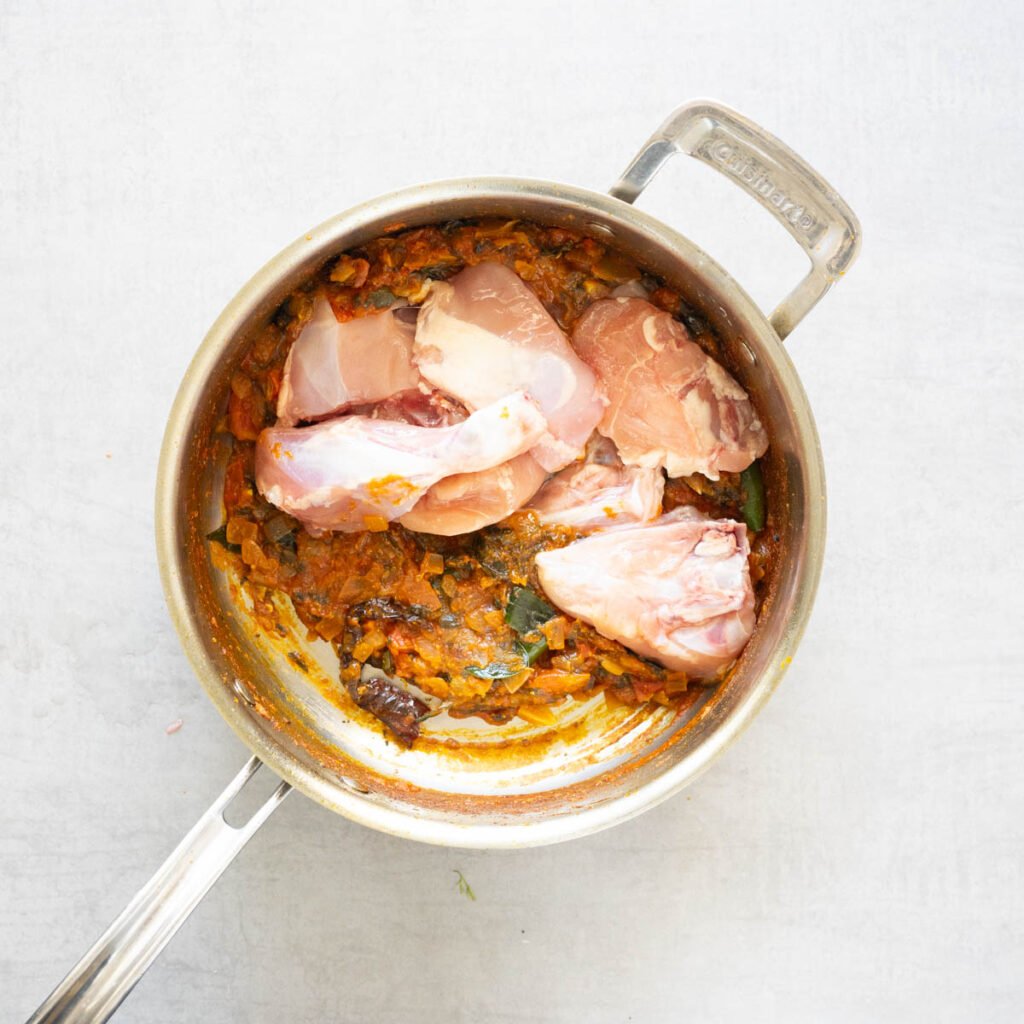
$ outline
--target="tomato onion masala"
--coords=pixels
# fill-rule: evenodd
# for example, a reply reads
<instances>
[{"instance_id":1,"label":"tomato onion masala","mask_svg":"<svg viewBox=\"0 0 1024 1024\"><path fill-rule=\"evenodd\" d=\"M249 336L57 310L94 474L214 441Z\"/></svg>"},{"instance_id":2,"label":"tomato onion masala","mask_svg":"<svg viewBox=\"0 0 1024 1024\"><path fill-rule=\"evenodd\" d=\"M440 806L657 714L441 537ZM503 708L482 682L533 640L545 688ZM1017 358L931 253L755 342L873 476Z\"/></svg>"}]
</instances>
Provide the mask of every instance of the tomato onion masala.
<instances>
[{"instance_id":1,"label":"tomato onion masala","mask_svg":"<svg viewBox=\"0 0 1024 1024\"><path fill-rule=\"evenodd\" d=\"M705 319L673 290L608 245L573 231L526 222L480 219L399 231L337 256L288 298L248 349L230 383L226 414L217 429L231 438L223 492L225 522L208 536L216 565L230 572L251 600L258 623L273 633L276 595L286 595L310 636L332 644L341 665L336 701L353 700L403 744L414 744L424 721L436 714L553 726L557 706L602 692L609 703L673 705L693 686L724 680L753 629L774 551L772 521L758 462L768 443L752 402L723 366L722 346Z\"/></svg>"}]
</instances>

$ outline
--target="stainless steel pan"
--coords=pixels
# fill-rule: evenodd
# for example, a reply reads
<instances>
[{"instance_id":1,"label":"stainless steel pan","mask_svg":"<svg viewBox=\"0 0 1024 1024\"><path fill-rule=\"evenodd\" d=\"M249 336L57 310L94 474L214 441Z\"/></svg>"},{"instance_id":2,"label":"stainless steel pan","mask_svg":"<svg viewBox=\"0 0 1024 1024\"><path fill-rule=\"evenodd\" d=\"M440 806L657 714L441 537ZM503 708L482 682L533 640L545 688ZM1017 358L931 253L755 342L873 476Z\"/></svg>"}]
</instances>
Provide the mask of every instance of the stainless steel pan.
<instances>
[{"instance_id":1,"label":"stainless steel pan","mask_svg":"<svg viewBox=\"0 0 1024 1024\"><path fill-rule=\"evenodd\" d=\"M105 1021L238 851L293 787L349 819L409 839L465 847L522 847L576 838L625 820L671 796L698 775L745 728L789 666L809 615L820 572L825 539L825 487L821 454L810 408L791 361L780 343L853 262L859 245L860 225L836 192L781 142L739 115L713 102L693 102L678 109L647 141L608 195L544 181L492 178L445 181L411 188L364 203L314 229L269 262L232 300L204 339L180 387L166 431L159 467L156 526L160 566L170 613L191 662L209 697L254 756L145 887L34 1015L32 1021ZM221 523L220 474L226 450L209 439L222 412L232 370L252 337L291 291L332 256L397 228L481 215L522 218L581 230L612 242L665 280L708 316L723 341L728 366L754 396L771 438L766 477L770 503L780 524L780 551L757 628L731 680L682 712L663 708L609 710L600 699L570 708L554 734L518 722L499 728L432 720L433 738L458 740L454 751L440 741L401 751L361 720L359 710L325 698L338 669L326 644L309 644L300 628L268 640L211 562L204 534ZM631 205L661 166L677 152L695 157L729 177L775 215L807 253L811 269L768 318L725 271L687 238ZM228 825L222 813L263 763L284 780L244 826ZM299 651L310 672L301 673L287 651Z\"/></svg>"}]
</instances>

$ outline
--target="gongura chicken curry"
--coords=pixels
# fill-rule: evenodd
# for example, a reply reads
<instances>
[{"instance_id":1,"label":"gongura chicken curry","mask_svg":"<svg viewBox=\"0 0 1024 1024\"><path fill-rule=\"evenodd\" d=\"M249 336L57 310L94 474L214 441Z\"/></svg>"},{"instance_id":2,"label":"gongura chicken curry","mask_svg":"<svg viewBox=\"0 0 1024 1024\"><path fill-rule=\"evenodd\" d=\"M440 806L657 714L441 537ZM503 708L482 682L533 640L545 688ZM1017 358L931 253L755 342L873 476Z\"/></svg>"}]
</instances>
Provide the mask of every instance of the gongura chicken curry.
<instances>
[{"instance_id":1,"label":"gongura chicken curry","mask_svg":"<svg viewBox=\"0 0 1024 1024\"><path fill-rule=\"evenodd\" d=\"M608 702L671 704L693 685L724 679L754 630L763 576L774 551L759 464L769 440L750 397L723 365L719 341L697 310L622 254L574 231L524 222L479 219L400 231L338 256L287 300L246 353L232 380L222 429L232 440L223 493L225 524L209 536L214 557L248 593L258 619L272 631L275 594L287 595L309 633L334 645L340 662L339 692L377 717L392 736L409 745L435 714L552 725L558 705L602 692Z\"/></svg>"}]
</instances>

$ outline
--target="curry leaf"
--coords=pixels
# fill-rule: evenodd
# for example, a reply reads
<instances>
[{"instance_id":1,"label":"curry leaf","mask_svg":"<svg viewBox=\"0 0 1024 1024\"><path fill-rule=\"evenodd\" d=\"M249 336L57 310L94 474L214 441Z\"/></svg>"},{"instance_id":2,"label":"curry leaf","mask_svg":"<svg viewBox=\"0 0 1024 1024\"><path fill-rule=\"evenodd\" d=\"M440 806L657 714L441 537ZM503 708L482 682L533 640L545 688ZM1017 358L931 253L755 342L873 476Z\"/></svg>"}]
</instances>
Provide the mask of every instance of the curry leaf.
<instances>
[{"instance_id":1,"label":"curry leaf","mask_svg":"<svg viewBox=\"0 0 1024 1024\"><path fill-rule=\"evenodd\" d=\"M513 587L505 612L505 621L512 629L521 634L528 633L553 617L556 613L554 608L526 587Z\"/></svg>"},{"instance_id":2,"label":"curry leaf","mask_svg":"<svg viewBox=\"0 0 1024 1024\"><path fill-rule=\"evenodd\" d=\"M457 876L456 887L459 893L472 901L476 900L475 894L467 879L460 870L452 869Z\"/></svg>"},{"instance_id":3,"label":"curry leaf","mask_svg":"<svg viewBox=\"0 0 1024 1024\"><path fill-rule=\"evenodd\" d=\"M518 640L516 643L517 648L521 654L526 665L532 667L537 661L548 649L548 643L546 637L542 637L538 640L533 642Z\"/></svg>"},{"instance_id":4,"label":"curry leaf","mask_svg":"<svg viewBox=\"0 0 1024 1024\"><path fill-rule=\"evenodd\" d=\"M763 478L760 466L760 461L756 461L741 473L741 483L744 494L744 500L741 511L746 524L751 531L759 532L764 528L766 511L765 506L765 494Z\"/></svg>"}]
</instances>

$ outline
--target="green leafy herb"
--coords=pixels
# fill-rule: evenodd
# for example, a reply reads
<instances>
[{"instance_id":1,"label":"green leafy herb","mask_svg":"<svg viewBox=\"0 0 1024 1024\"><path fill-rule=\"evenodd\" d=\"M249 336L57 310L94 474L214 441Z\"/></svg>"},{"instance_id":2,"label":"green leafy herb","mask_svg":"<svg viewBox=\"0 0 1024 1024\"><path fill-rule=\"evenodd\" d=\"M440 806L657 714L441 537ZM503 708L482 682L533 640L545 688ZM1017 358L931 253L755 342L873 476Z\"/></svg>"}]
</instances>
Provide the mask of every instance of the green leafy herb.
<instances>
[{"instance_id":1,"label":"green leafy herb","mask_svg":"<svg viewBox=\"0 0 1024 1024\"><path fill-rule=\"evenodd\" d=\"M285 553L296 554L297 550L296 532L299 525L296 520L286 514L282 513L272 517L263 523L262 528L265 537L280 548L283 556L282 561L289 562Z\"/></svg>"},{"instance_id":2,"label":"green leafy herb","mask_svg":"<svg viewBox=\"0 0 1024 1024\"><path fill-rule=\"evenodd\" d=\"M532 591L524 587L513 587L505 612L505 621L516 632L522 634L531 632L556 614L555 609Z\"/></svg>"},{"instance_id":3,"label":"green leafy herb","mask_svg":"<svg viewBox=\"0 0 1024 1024\"><path fill-rule=\"evenodd\" d=\"M476 897L474 891L461 871L453 868L453 873L457 874L456 887L459 893L470 900L475 901Z\"/></svg>"},{"instance_id":4,"label":"green leafy herb","mask_svg":"<svg viewBox=\"0 0 1024 1024\"><path fill-rule=\"evenodd\" d=\"M366 305L371 305L377 308L384 308L390 306L396 301L396 297L393 292L386 288L379 288L369 293L366 298Z\"/></svg>"},{"instance_id":5,"label":"green leafy herb","mask_svg":"<svg viewBox=\"0 0 1024 1024\"><path fill-rule=\"evenodd\" d=\"M227 539L226 524L223 524L206 535L206 539L217 543L232 553L240 553L241 546L231 543Z\"/></svg>"},{"instance_id":6,"label":"green leafy herb","mask_svg":"<svg viewBox=\"0 0 1024 1024\"><path fill-rule=\"evenodd\" d=\"M504 662L492 662L483 667L472 665L466 667L466 673L482 679L503 679L512 677L527 668L534 666L538 660L548 649L547 639L542 636L536 640L517 639L515 643L515 651L522 659L522 665L510 665Z\"/></svg>"},{"instance_id":7,"label":"green leafy herb","mask_svg":"<svg viewBox=\"0 0 1024 1024\"><path fill-rule=\"evenodd\" d=\"M498 662L491 662L484 666L469 665L465 669L466 673L475 677L483 679L500 679L509 678L516 675L523 670L523 666L512 666Z\"/></svg>"},{"instance_id":8,"label":"green leafy herb","mask_svg":"<svg viewBox=\"0 0 1024 1024\"><path fill-rule=\"evenodd\" d=\"M741 509L744 520L749 529L758 533L764 528L766 512L764 483L759 461L757 461L741 473L741 483L744 494L744 501Z\"/></svg>"},{"instance_id":9,"label":"green leafy herb","mask_svg":"<svg viewBox=\"0 0 1024 1024\"><path fill-rule=\"evenodd\" d=\"M449 276L454 268L455 264L452 262L448 263L442 263L422 268L417 272L427 278L433 280L442 280Z\"/></svg>"},{"instance_id":10,"label":"green leafy herb","mask_svg":"<svg viewBox=\"0 0 1024 1024\"><path fill-rule=\"evenodd\" d=\"M516 645L517 649L521 654L527 667L532 667L538 660L548 650L548 643L546 638L542 636L539 640L531 642L523 640L517 640Z\"/></svg>"},{"instance_id":11,"label":"green leafy herb","mask_svg":"<svg viewBox=\"0 0 1024 1024\"><path fill-rule=\"evenodd\" d=\"M481 557L478 563L481 568L490 575L503 579L507 577L507 567L505 563L499 559L490 559Z\"/></svg>"}]
</instances>

